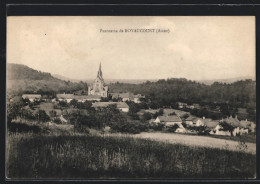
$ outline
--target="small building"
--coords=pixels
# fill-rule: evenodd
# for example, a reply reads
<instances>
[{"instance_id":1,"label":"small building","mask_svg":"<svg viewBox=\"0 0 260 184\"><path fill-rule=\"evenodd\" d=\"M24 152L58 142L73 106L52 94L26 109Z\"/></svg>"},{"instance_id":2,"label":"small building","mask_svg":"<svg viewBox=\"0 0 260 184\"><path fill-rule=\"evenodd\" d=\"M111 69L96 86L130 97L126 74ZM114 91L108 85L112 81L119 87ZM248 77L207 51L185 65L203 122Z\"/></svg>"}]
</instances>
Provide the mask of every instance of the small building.
<instances>
[{"instance_id":1,"label":"small building","mask_svg":"<svg viewBox=\"0 0 260 184\"><path fill-rule=\"evenodd\" d=\"M88 95L87 97L86 95L86 100L89 101L100 101L101 100L101 96L95 95Z\"/></svg>"},{"instance_id":2,"label":"small building","mask_svg":"<svg viewBox=\"0 0 260 184\"><path fill-rule=\"evenodd\" d=\"M185 121L188 126L204 126L205 124L205 120L204 122L205 118L201 119L203 118L193 117L195 116L189 116Z\"/></svg>"},{"instance_id":3,"label":"small building","mask_svg":"<svg viewBox=\"0 0 260 184\"><path fill-rule=\"evenodd\" d=\"M205 126L210 129L210 134L215 134L216 132L216 128L219 124L219 121L213 120L208 120L210 121L205 121Z\"/></svg>"},{"instance_id":4,"label":"small building","mask_svg":"<svg viewBox=\"0 0 260 184\"><path fill-rule=\"evenodd\" d=\"M180 125L179 126L179 127L183 127L182 125L182 121L180 117L176 115L172 115L170 116L159 116L153 121L156 123L162 123L166 126L164 127L172 126L176 124Z\"/></svg>"},{"instance_id":5,"label":"small building","mask_svg":"<svg viewBox=\"0 0 260 184\"><path fill-rule=\"evenodd\" d=\"M255 132L256 124L254 122L248 121L247 119L245 120L240 121L240 125L244 128L249 130L251 132Z\"/></svg>"},{"instance_id":6,"label":"small building","mask_svg":"<svg viewBox=\"0 0 260 184\"><path fill-rule=\"evenodd\" d=\"M187 105L187 103L177 102L178 106L178 108L182 109L186 107Z\"/></svg>"},{"instance_id":7,"label":"small building","mask_svg":"<svg viewBox=\"0 0 260 184\"><path fill-rule=\"evenodd\" d=\"M124 102L95 102L94 104L93 102L92 108L93 106L96 110L100 108L104 108L110 106L108 105L112 105L115 104L117 108L118 109L123 112L129 112L129 106Z\"/></svg>"},{"instance_id":8,"label":"small building","mask_svg":"<svg viewBox=\"0 0 260 184\"><path fill-rule=\"evenodd\" d=\"M39 101L41 100L41 95L39 94L23 94L22 97L24 99L28 99L30 102Z\"/></svg>"},{"instance_id":9,"label":"small building","mask_svg":"<svg viewBox=\"0 0 260 184\"><path fill-rule=\"evenodd\" d=\"M64 101L68 103L74 99L74 94L67 94L63 93L65 94L58 94L56 95L59 102L60 101Z\"/></svg>"}]
</instances>

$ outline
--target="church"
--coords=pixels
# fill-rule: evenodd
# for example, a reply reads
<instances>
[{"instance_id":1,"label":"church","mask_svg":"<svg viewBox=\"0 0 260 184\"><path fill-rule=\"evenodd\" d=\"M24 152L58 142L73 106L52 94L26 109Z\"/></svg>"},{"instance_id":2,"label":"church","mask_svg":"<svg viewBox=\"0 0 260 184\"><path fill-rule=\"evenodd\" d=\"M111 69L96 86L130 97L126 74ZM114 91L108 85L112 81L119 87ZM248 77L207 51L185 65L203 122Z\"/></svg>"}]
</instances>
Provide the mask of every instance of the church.
<instances>
[{"instance_id":1,"label":"church","mask_svg":"<svg viewBox=\"0 0 260 184\"><path fill-rule=\"evenodd\" d=\"M88 88L88 95L92 95L104 97L108 97L108 86L105 86L104 80L102 76L101 64L100 64L96 79L95 80L91 87L90 85Z\"/></svg>"}]
</instances>

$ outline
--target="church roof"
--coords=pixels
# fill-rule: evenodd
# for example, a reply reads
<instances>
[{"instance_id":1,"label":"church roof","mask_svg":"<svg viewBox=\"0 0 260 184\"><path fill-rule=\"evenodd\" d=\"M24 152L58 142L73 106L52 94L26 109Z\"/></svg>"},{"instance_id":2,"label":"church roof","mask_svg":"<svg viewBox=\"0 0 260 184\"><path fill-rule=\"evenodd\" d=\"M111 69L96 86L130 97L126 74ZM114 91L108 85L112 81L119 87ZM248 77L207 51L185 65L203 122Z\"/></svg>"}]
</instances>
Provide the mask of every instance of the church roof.
<instances>
[{"instance_id":1,"label":"church roof","mask_svg":"<svg viewBox=\"0 0 260 184\"><path fill-rule=\"evenodd\" d=\"M101 67L101 63L100 63L98 72L97 77L103 81L103 79Z\"/></svg>"}]
</instances>

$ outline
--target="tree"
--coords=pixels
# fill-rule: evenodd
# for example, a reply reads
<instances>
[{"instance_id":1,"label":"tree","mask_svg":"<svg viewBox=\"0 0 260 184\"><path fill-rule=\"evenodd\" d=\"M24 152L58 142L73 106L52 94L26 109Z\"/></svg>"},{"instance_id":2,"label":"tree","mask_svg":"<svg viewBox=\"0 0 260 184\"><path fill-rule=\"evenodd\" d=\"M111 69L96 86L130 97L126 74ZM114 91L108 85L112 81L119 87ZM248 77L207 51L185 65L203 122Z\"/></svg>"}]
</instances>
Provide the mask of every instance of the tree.
<instances>
[{"instance_id":1,"label":"tree","mask_svg":"<svg viewBox=\"0 0 260 184\"><path fill-rule=\"evenodd\" d=\"M152 114L148 112L145 112L143 115L144 120L148 120L152 119Z\"/></svg>"},{"instance_id":2,"label":"tree","mask_svg":"<svg viewBox=\"0 0 260 184\"><path fill-rule=\"evenodd\" d=\"M51 110L50 113L49 111L50 117L56 117L57 113L55 110Z\"/></svg>"},{"instance_id":3,"label":"tree","mask_svg":"<svg viewBox=\"0 0 260 184\"><path fill-rule=\"evenodd\" d=\"M182 117L183 119L187 119L189 116L189 114L185 113Z\"/></svg>"},{"instance_id":4,"label":"tree","mask_svg":"<svg viewBox=\"0 0 260 184\"><path fill-rule=\"evenodd\" d=\"M179 125L178 124L174 124L174 125L168 127L167 131L169 132L173 132L172 133L176 131L179 127Z\"/></svg>"},{"instance_id":5,"label":"tree","mask_svg":"<svg viewBox=\"0 0 260 184\"><path fill-rule=\"evenodd\" d=\"M9 124L12 120L18 118L16 117L20 117L21 113L21 110L24 104L23 103L22 98L16 98L14 101L7 104L7 122L9 122Z\"/></svg>"},{"instance_id":6,"label":"tree","mask_svg":"<svg viewBox=\"0 0 260 184\"><path fill-rule=\"evenodd\" d=\"M45 122L50 121L50 117L47 115L45 111L40 109L41 110L38 110L37 114L36 112L36 117L38 120L38 122Z\"/></svg>"},{"instance_id":7,"label":"tree","mask_svg":"<svg viewBox=\"0 0 260 184\"><path fill-rule=\"evenodd\" d=\"M233 136L233 130L236 128L224 121L222 122L219 123L219 124L222 128L219 130L228 131L232 134L230 135Z\"/></svg>"},{"instance_id":8,"label":"tree","mask_svg":"<svg viewBox=\"0 0 260 184\"><path fill-rule=\"evenodd\" d=\"M74 108L78 106L78 103L76 99L72 99L69 104L73 107L74 107Z\"/></svg>"}]
</instances>

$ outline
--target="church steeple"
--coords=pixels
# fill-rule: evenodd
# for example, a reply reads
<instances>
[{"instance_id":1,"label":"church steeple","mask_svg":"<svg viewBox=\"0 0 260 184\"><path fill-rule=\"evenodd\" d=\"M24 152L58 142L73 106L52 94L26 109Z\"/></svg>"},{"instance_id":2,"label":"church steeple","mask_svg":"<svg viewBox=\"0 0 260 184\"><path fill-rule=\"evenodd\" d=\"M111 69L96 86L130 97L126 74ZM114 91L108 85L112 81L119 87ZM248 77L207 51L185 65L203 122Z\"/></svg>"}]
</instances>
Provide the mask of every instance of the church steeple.
<instances>
[{"instance_id":1,"label":"church steeple","mask_svg":"<svg viewBox=\"0 0 260 184\"><path fill-rule=\"evenodd\" d=\"M98 77L101 79L103 79L102 75L101 64L100 62L98 73L97 76Z\"/></svg>"}]
</instances>

